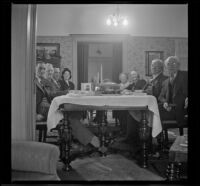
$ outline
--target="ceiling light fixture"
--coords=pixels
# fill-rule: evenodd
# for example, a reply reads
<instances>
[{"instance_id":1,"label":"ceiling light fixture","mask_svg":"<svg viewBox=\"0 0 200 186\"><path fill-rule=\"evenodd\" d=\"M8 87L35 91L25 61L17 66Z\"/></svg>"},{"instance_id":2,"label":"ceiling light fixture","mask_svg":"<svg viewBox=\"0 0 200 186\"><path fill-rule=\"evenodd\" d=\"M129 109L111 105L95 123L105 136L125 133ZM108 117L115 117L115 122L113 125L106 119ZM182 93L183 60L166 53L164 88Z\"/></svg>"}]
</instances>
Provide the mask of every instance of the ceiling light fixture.
<instances>
[{"instance_id":1,"label":"ceiling light fixture","mask_svg":"<svg viewBox=\"0 0 200 186\"><path fill-rule=\"evenodd\" d=\"M109 15L106 21L106 23L109 27L110 26L114 25L116 27L121 25L126 26L128 25L128 21L127 18L121 15L120 16L120 11L118 6L117 5L116 11L117 12L115 12L111 15Z\"/></svg>"}]
</instances>

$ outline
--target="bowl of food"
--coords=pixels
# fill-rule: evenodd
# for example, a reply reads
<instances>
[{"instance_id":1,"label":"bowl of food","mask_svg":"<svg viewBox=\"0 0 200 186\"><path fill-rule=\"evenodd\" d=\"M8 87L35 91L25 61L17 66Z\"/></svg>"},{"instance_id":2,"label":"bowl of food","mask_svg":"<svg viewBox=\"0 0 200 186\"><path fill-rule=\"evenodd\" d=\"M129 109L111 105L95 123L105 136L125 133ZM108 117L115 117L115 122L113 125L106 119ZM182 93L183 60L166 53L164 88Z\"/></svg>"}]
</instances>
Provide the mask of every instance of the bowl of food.
<instances>
[{"instance_id":1,"label":"bowl of food","mask_svg":"<svg viewBox=\"0 0 200 186\"><path fill-rule=\"evenodd\" d=\"M145 91L141 90L134 90L135 93L143 93Z\"/></svg>"}]
</instances>

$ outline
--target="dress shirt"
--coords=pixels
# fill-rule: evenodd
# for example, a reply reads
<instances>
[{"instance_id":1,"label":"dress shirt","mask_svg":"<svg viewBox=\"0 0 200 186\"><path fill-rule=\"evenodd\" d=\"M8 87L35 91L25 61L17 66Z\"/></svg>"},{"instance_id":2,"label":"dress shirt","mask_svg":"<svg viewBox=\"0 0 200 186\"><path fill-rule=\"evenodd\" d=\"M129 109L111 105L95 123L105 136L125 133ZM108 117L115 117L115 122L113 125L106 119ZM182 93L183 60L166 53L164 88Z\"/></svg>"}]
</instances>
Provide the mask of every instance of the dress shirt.
<instances>
[{"instance_id":1,"label":"dress shirt","mask_svg":"<svg viewBox=\"0 0 200 186\"><path fill-rule=\"evenodd\" d=\"M159 76L162 72L161 70L161 72L157 74L153 74L152 77L153 78L149 81L151 82Z\"/></svg>"},{"instance_id":2,"label":"dress shirt","mask_svg":"<svg viewBox=\"0 0 200 186\"><path fill-rule=\"evenodd\" d=\"M170 77L170 81L172 84L177 74L177 72L173 74L172 73Z\"/></svg>"}]
</instances>

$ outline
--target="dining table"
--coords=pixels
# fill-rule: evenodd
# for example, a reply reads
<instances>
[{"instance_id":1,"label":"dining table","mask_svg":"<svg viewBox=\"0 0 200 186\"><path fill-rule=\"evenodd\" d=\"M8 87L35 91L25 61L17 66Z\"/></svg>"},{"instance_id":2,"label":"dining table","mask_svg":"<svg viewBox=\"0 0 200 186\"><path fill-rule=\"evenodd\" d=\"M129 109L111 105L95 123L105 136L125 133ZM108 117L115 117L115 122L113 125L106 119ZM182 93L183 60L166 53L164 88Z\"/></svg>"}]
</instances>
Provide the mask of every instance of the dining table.
<instances>
[{"instance_id":1,"label":"dining table","mask_svg":"<svg viewBox=\"0 0 200 186\"><path fill-rule=\"evenodd\" d=\"M141 166L144 168L148 167L148 150L147 143L149 140L151 134L154 138L162 131L162 127L156 98L154 96L143 93L132 93L131 95L111 94L87 94L85 93L81 94L77 94L69 93L69 94L56 97L52 100L49 110L47 120L47 130L49 131L57 126L60 121L64 120L62 130L66 130L68 133L68 135L72 135L70 131L70 123L68 118L71 111L86 111L97 110L101 111L114 110L127 110L133 118L140 122L140 127L139 134L141 142L142 154L142 158L143 158ZM65 166L65 170L70 170L70 142L68 141L63 143L62 152L60 153L64 154L63 159ZM101 128L105 128L105 118L102 118L101 123ZM105 142L104 134L102 132L101 145L104 146L104 140ZM105 131L104 129L100 131ZM64 139L60 141L65 141Z\"/></svg>"}]
</instances>

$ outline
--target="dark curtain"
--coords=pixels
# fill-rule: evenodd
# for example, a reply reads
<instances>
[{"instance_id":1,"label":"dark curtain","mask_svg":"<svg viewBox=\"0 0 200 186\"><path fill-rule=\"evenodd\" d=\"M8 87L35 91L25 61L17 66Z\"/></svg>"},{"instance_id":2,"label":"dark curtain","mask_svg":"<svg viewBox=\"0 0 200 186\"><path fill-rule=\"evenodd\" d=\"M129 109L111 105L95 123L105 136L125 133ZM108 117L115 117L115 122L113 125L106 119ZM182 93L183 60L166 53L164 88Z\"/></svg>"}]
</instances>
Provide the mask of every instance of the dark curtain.
<instances>
[{"instance_id":1,"label":"dark curtain","mask_svg":"<svg viewBox=\"0 0 200 186\"><path fill-rule=\"evenodd\" d=\"M77 72L78 88L80 91L81 87L81 83L88 82L88 62L89 48L89 44L84 42L78 42L77 45L77 69L78 67Z\"/></svg>"},{"instance_id":2,"label":"dark curtain","mask_svg":"<svg viewBox=\"0 0 200 186\"><path fill-rule=\"evenodd\" d=\"M122 43L113 43L113 57L112 70L113 68L112 77L112 81L117 83L121 82L119 80L119 75L122 71Z\"/></svg>"}]
</instances>

